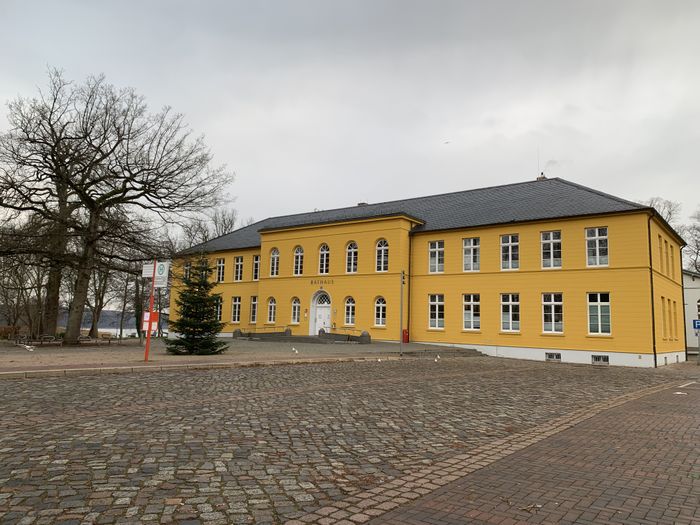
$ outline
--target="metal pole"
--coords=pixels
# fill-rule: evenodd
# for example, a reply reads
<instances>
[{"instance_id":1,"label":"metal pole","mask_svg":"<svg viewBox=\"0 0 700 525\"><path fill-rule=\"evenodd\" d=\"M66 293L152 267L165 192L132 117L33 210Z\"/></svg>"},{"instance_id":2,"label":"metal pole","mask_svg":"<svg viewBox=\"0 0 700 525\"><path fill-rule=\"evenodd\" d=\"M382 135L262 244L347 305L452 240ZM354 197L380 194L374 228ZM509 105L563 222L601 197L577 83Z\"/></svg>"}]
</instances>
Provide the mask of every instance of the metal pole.
<instances>
[{"instance_id":1,"label":"metal pole","mask_svg":"<svg viewBox=\"0 0 700 525\"><path fill-rule=\"evenodd\" d=\"M403 308L404 290L405 272L401 270L400 301L400 332L399 336L400 346L400 357L402 357L403 351Z\"/></svg>"},{"instance_id":2,"label":"metal pole","mask_svg":"<svg viewBox=\"0 0 700 525\"><path fill-rule=\"evenodd\" d=\"M144 361L147 362L149 357L150 346L152 326L153 317L154 295L154 290L156 271L157 261L158 260L154 259L153 264L153 268L152 277L150 298L149 303L149 317L147 326L148 332L146 337L146 341Z\"/></svg>"}]
</instances>

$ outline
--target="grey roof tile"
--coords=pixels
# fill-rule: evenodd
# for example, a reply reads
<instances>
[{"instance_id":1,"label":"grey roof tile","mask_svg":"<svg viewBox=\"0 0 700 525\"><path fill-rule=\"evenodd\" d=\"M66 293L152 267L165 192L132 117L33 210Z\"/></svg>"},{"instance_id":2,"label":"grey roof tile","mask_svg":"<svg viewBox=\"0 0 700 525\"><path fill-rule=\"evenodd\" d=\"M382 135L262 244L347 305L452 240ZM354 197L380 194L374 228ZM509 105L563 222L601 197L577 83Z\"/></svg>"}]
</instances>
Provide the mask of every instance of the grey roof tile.
<instances>
[{"instance_id":1,"label":"grey roof tile","mask_svg":"<svg viewBox=\"0 0 700 525\"><path fill-rule=\"evenodd\" d=\"M648 207L558 178L532 181L387 202L268 218L184 251L183 253L192 253L200 251L217 251L255 247L260 245L260 230L293 227L402 214L416 218L424 223L415 228L413 232L422 232L476 227L497 224L515 223L528 221L649 209Z\"/></svg>"}]
</instances>

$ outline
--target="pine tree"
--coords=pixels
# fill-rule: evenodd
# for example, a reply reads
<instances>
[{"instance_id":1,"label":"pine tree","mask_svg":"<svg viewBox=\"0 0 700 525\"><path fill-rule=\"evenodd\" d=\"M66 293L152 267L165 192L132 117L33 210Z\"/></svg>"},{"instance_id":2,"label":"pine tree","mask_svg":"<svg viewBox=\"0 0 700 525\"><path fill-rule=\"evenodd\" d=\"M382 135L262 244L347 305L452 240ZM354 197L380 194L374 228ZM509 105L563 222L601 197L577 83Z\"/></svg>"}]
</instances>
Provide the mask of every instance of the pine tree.
<instances>
[{"instance_id":1,"label":"pine tree","mask_svg":"<svg viewBox=\"0 0 700 525\"><path fill-rule=\"evenodd\" d=\"M222 353L229 346L225 342L217 339L217 335L225 325L217 319L217 308L221 299L220 295L211 293L216 284L209 281L212 270L206 257L202 255L198 261L192 265L192 270L182 278L183 286L175 302L178 308L178 320L170 322L170 329L179 335L175 340L166 340L167 352L178 355L208 355Z\"/></svg>"}]
</instances>

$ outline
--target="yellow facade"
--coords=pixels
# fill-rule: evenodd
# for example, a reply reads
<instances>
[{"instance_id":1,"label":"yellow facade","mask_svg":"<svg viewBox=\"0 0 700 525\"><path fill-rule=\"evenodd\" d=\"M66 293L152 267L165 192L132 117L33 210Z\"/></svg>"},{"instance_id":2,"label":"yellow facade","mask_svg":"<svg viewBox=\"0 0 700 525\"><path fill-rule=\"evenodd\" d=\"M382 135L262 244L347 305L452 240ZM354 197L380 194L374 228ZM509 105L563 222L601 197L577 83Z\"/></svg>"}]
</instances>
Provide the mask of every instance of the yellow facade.
<instances>
[{"instance_id":1,"label":"yellow facade","mask_svg":"<svg viewBox=\"0 0 700 525\"><path fill-rule=\"evenodd\" d=\"M403 329L409 330L411 341L470 346L502 355L543 358L546 351L562 351L570 355L586 355L578 362L590 362L590 354L625 355L624 359L611 359L611 364L641 365L656 357L661 365L673 361L685 350L679 237L648 211L612 214L431 232L412 231L421 221L404 215L282 229L260 230L260 247L208 254L213 268L221 257L225 265L224 279L215 289L223 299L222 320L228 333L240 328L243 332L281 331L289 327L294 335L314 334L316 326L315 301L321 291L330 297L330 331L356 335L366 330L374 340L398 341ZM610 333L590 333L589 293L609 295ZM588 266L586 230L593 228L607 229L608 259L606 265ZM562 294L563 329L546 333L543 320L543 294ZM561 232L561 268L543 268L542 232ZM518 331L502 330L502 294L518 294L520 323ZM518 235L519 269L501 269L501 236ZM480 329L464 329L463 294L479 294ZM478 271L463 271L463 239L479 238L480 264ZM440 272L430 272L430 242L442 241L445 268ZM429 304L430 295L442 298L444 316L440 327L430 327ZM377 272L376 246L381 239L388 241L389 270ZM358 265L355 273L346 272L346 248L351 241L358 246ZM375 325L375 302L379 296L386 300L386 326ZM355 323L345 323L345 300L351 296L355 302ZM319 272L320 247L325 244L329 250L328 274ZM294 251L303 248L303 274L294 276ZM230 322L233 297L241 297L240 322ZM243 281L234 282L234 258L243 256ZM405 275L403 326L398 325L402 271ZM279 251L279 275L270 276L272 249ZM252 272L253 256L260 256L259 279L254 282ZM268 305L272 297L276 303L275 322L268 322ZM298 323L292 318L292 302L296 297L300 305ZM257 298L257 322L251 323L251 300Z\"/></svg>"}]
</instances>

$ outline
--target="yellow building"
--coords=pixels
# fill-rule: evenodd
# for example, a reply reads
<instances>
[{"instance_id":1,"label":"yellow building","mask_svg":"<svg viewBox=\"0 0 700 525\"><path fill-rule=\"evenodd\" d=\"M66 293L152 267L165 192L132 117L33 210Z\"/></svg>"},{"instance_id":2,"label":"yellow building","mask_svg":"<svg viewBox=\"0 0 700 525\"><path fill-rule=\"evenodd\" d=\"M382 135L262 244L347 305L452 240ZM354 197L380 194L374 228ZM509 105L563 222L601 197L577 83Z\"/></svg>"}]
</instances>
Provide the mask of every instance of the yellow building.
<instances>
[{"instance_id":1,"label":"yellow building","mask_svg":"<svg viewBox=\"0 0 700 525\"><path fill-rule=\"evenodd\" d=\"M320 331L357 335L366 330L374 340L398 341L405 333L411 341L475 348L489 355L540 360L632 366L657 366L685 360L684 317L680 250L685 242L653 209L560 179L539 179L534 181L419 198L269 218L185 251L180 266L193 254L207 252L214 270L224 331L263 332L289 330L295 335L313 335Z\"/></svg>"}]
</instances>

